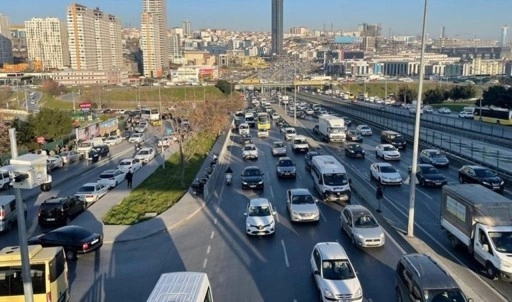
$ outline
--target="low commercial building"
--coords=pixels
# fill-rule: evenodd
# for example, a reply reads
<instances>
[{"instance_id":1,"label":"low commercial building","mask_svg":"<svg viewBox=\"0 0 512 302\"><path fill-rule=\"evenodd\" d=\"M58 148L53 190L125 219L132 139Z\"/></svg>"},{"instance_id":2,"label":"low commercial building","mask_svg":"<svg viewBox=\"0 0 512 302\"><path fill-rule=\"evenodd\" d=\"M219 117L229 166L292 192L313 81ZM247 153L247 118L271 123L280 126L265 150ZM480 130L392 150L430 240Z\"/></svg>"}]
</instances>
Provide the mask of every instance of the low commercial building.
<instances>
[{"instance_id":1,"label":"low commercial building","mask_svg":"<svg viewBox=\"0 0 512 302\"><path fill-rule=\"evenodd\" d=\"M59 71L52 73L52 78L61 85L67 86L82 85L100 86L103 85L113 85L124 84L129 83L129 79L128 72L117 69L110 70L71 70Z\"/></svg>"}]
</instances>

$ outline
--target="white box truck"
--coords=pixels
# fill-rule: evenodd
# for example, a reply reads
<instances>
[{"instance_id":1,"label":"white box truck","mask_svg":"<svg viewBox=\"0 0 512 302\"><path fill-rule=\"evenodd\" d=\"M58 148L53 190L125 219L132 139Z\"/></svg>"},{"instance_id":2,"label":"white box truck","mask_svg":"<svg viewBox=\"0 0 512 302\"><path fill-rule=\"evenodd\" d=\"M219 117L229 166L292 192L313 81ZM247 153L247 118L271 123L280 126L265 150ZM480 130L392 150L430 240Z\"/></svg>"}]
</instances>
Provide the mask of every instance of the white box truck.
<instances>
[{"instance_id":1,"label":"white box truck","mask_svg":"<svg viewBox=\"0 0 512 302\"><path fill-rule=\"evenodd\" d=\"M344 142L346 138L345 130L345 126L344 119L336 116L326 114L319 116L319 134L321 138L325 141L330 142Z\"/></svg>"},{"instance_id":2,"label":"white box truck","mask_svg":"<svg viewBox=\"0 0 512 302\"><path fill-rule=\"evenodd\" d=\"M512 261L510 257L512 253L512 204L511 200L478 184L461 184L459 185L445 185L442 190L441 205L441 225L448 233L453 247L463 244L477 261L485 267L490 279L499 278L506 281L512 281Z\"/></svg>"}]
</instances>

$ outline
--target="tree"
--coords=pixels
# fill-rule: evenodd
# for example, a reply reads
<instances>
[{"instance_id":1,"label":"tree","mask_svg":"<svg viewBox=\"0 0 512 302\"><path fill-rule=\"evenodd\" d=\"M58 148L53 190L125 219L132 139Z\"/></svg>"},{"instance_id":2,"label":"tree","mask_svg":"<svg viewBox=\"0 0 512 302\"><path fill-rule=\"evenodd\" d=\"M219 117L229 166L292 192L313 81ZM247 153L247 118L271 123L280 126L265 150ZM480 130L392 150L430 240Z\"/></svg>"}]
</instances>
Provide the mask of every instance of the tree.
<instances>
[{"instance_id":1,"label":"tree","mask_svg":"<svg viewBox=\"0 0 512 302\"><path fill-rule=\"evenodd\" d=\"M482 106L494 106L504 108L512 109L512 88L507 88L503 86L492 86L487 89L483 94L482 102Z\"/></svg>"},{"instance_id":2,"label":"tree","mask_svg":"<svg viewBox=\"0 0 512 302\"><path fill-rule=\"evenodd\" d=\"M0 113L0 137L2 137L2 139L0 139L0 154L6 154L10 152L10 144L9 139L7 139L9 136L8 130L10 127L9 123L5 122L6 118L4 114ZM1 162L0 165L2 164Z\"/></svg>"},{"instance_id":3,"label":"tree","mask_svg":"<svg viewBox=\"0 0 512 302\"><path fill-rule=\"evenodd\" d=\"M70 134L72 130L72 117L70 113L65 111L49 109L42 109L38 114L29 116L28 122L35 136L43 136L48 142L66 135Z\"/></svg>"},{"instance_id":4,"label":"tree","mask_svg":"<svg viewBox=\"0 0 512 302\"><path fill-rule=\"evenodd\" d=\"M51 79L43 80L42 89L47 94L55 96L60 94L60 90L58 82L55 81Z\"/></svg>"},{"instance_id":5,"label":"tree","mask_svg":"<svg viewBox=\"0 0 512 302\"><path fill-rule=\"evenodd\" d=\"M469 99L475 97L476 93L476 88L472 85L455 85L450 91L450 98L454 100L465 99Z\"/></svg>"},{"instance_id":6,"label":"tree","mask_svg":"<svg viewBox=\"0 0 512 302\"><path fill-rule=\"evenodd\" d=\"M425 91L424 96L423 103L426 104L438 104L443 102L447 97L447 92L446 90L439 87L436 87L436 88Z\"/></svg>"},{"instance_id":7,"label":"tree","mask_svg":"<svg viewBox=\"0 0 512 302\"><path fill-rule=\"evenodd\" d=\"M398 101L401 101L405 103L410 103L417 98L417 91L413 88L407 85L403 85L399 87L397 95L398 99Z\"/></svg>"},{"instance_id":8,"label":"tree","mask_svg":"<svg viewBox=\"0 0 512 302\"><path fill-rule=\"evenodd\" d=\"M215 87L222 91L223 93L227 95L231 94L232 90L232 83L225 80L220 80L216 83Z\"/></svg>"},{"instance_id":9,"label":"tree","mask_svg":"<svg viewBox=\"0 0 512 302\"><path fill-rule=\"evenodd\" d=\"M24 121L17 118L15 119L14 119L12 123L12 127L16 129L16 136L17 144L20 145L28 145L34 141L35 136L32 128L28 121Z\"/></svg>"}]
</instances>

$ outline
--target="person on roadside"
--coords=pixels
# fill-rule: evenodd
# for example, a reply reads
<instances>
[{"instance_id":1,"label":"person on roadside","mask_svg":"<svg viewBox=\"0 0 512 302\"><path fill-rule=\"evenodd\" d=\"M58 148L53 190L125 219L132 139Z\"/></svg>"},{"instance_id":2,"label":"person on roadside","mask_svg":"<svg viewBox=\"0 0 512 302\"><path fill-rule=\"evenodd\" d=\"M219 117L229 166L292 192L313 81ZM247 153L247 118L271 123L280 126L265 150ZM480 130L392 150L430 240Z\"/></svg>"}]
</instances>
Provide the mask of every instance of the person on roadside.
<instances>
[{"instance_id":1,"label":"person on roadside","mask_svg":"<svg viewBox=\"0 0 512 302\"><path fill-rule=\"evenodd\" d=\"M132 169L129 169L127 173L126 174L125 178L127 182L127 186L130 190L132 187L133 174Z\"/></svg>"},{"instance_id":2,"label":"person on roadside","mask_svg":"<svg viewBox=\"0 0 512 302\"><path fill-rule=\"evenodd\" d=\"M383 198L384 197L383 192L382 186L379 184L377 184L376 191L376 198L378 202L378 209L376 211L380 213L382 212L381 207L381 201Z\"/></svg>"}]
</instances>

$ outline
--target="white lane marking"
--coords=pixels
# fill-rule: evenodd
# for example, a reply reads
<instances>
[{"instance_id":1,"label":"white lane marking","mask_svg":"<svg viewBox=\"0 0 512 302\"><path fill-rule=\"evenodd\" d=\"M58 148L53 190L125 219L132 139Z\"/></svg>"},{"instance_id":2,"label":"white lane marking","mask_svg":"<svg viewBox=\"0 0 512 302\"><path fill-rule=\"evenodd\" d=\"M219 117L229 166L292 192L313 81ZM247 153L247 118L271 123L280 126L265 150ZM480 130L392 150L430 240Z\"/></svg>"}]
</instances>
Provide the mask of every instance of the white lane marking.
<instances>
[{"instance_id":1,"label":"white lane marking","mask_svg":"<svg viewBox=\"0 0 512 302\"><path fill-rule=\"evenodd\" d=\"M203 268L206 268L208 259L206 258L205 257L203 264Z\"/></svg>"},{"instance_id":2,"label":"white lane marking","mask_svg":"<svg viewBox=\"0 0 512 302\"><path fill-rule=\"evenodd\" d=\"M272 198L273 199L274 199L274 195L273 190L271 185L270 187L270 194Z\"/></svg>"},{"instance_id":3,"label":"white lane marking","mask_svg":"<svg viewBox=\"0 0 512 302\"><path fill-rule=\"evenodd\" d=\"M218 221L216 217L214 220L214 225L216 225Z\"/></svg>"},{"instance_id":4,"label":"white lane marking","mask_svg":"<svg viewBox=\"0 0 512 302\"><path fill-rule=\"evenodd\" d=\"M211 249L211 247L209 244L207 248L206 254L209 254Z\"/></svg>"},{"instance_id":5,"label":"white lane marking","mask_svg":"<svg viewBox=\"0 0 512 302\"><path fill-rule=\"evenodd\" d=\"M217 206L216 211L216 213L219 213L220 208L221 207Z\"/></svg>"},{"instance_id":6,"label":"white lane marking","mask_svg":"<svg viewBox=\"0 0 512 302\"><path fill-rule=\"evenodd\" d=\"M418 192L422 194L426 197L431 200L433 200L433 198L426 193L421 190L417 188L418 186L417 184L416 187L416 192Z\"/></svg>"},{"instance_id":7,"label":"white lane marking","mask_svg":"<svg viewBox=\"0 0 512 302\"><path fill-rule=\"evenodd\" d=\"M289 267L289 263L286 249L285 245L284 240L281 240L282 248L283 246L284 255L286 266L287 267Z\"/></svg>"},{"instance_id":8,"label":"white lane marking","mask_svg":"<svg viewBox=\"0 0 512 302\"><path fill-rule=\"evenodd\" d=\"M215 231L212 231L211 234L210 239L213 239L215 234Z\"/></svg>"}]
</instances>

